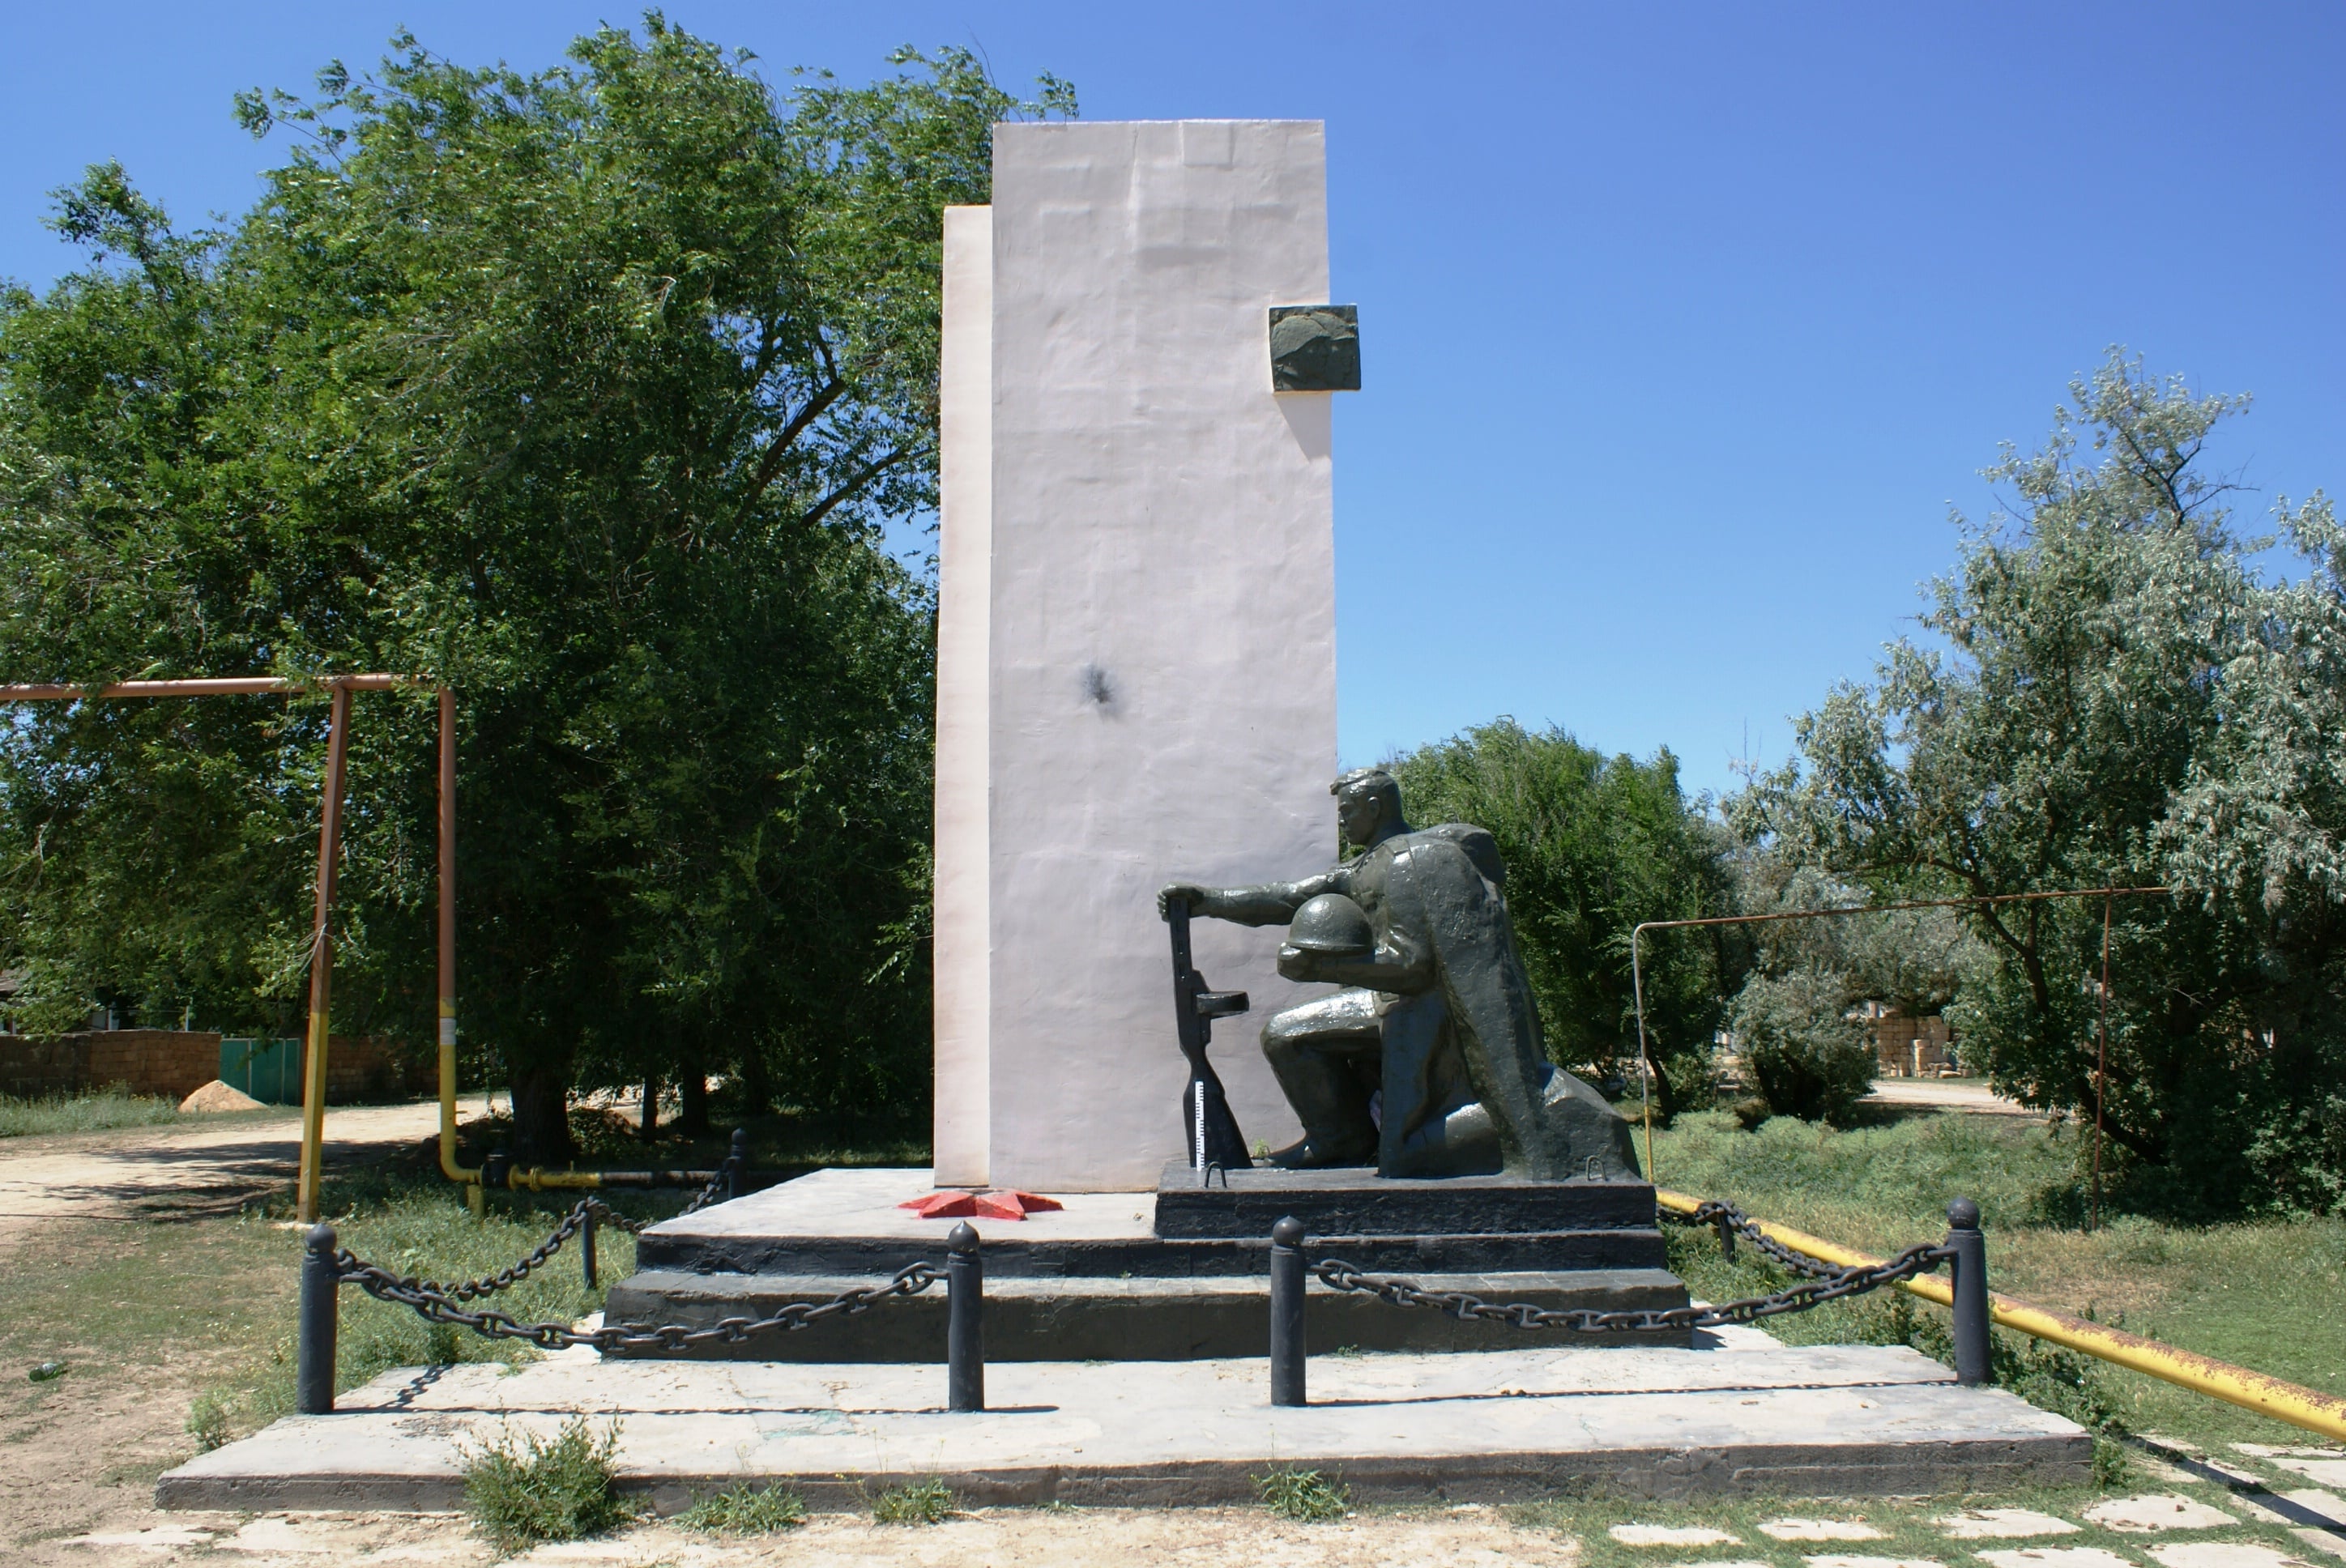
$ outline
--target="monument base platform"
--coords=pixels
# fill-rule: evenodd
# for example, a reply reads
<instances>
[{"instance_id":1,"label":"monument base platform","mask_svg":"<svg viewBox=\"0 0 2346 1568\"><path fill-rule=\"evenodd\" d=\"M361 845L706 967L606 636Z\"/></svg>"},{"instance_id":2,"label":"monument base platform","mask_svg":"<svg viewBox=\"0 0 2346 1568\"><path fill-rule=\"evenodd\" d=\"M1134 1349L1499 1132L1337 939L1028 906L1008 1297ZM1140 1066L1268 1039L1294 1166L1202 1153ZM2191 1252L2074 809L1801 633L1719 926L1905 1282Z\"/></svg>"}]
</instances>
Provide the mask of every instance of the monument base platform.
<instances>
[{"instance_id":1,"label":"monument base platform","mask_svg":"<svg viewBox=\"0 0 2346 1568\"><path fill-rule=\"evenodd\" d=\"M984 1343L988 1361L1189 1359L1268 1356L1269 1285L1267 1275L1216 1275L1190 1278L1014 1277L985 1281ZM820 1303L872 1278L782 1274L719 1275L644 1272L614 1286L607 1298L608 1320L712 1325L725 1318L769 1318L793 1302ZM688 1354L696 1358L803 1361L944 1361L946 1350L946 1296L940 1286L831 1327L766 1337L736 1346L711 1344ZM1306 1296L1306 1342L1321 1349L1452 1350L1516 1349L1533 1333L1556 1338L1554 1330L1522 1330L1503 1323L1457 1320L1430 1309L1398 1309L1370 1295L1313 1288ZM1610 1311L1684 1306L1687 1293L1678 1278L1657 1268L1416 1276L1431 1288L1464 1290L1488 1300ZM1574 1346L1688 1344L1688 1332L1572 1335ZM646 1359L678 1359L649 1351Z\"/></svg>"},{"instance_id":2,"label":"monument base platform","mask_svg":"<svg viewBox=\"0 0 2346 1568\"><path fill-rule=\"evenodd\" d=\"M987 1411L948 1413L943 1366L618 1362L573 1349L515 1369L482 1363L390 1372L340 1398L335 1414L289 1417L161 1476L158 1504L180 1509L447 1509L462 1506L464 1457L522 1431L546 1438L580 1412L597 1434L616 1421L617 1485L668 1513L734 1483L786 1485L816 1508L862 1508L882 1488L938 1477L967 1505L1052 1503L1155 1506L1253 1502L1254 1477L1287 1466L1336 1475L1361 1502L1509 1502L1596 1490L1641 1496L1922 1494L2084 1483L2091 1476L2091 1434L1999 1390L1958 1388L1948 1369L1902 1347L1788 1347L1749 1329L1703 1336L1707 1349L1520 1349L1501 1353L1314 1357L1307 1407L1271 1407L1264 1360L1015 1363L987 1369Z\"/></svg>"},{"instance_id":3,"label":"monument base platform","mask_svg":"<svg viewBox=\"0 0 2346 1568\"><path fill-rule=\"evenodd\" d=\"M1076 1194L1022 1221L982 1222L989 1360L1175 1359L1267 1355L1269 1228L1288 1213L1305 1221L1311 1260L1331 1257L1437 1289L1556 1309L1633 1310L1686 1306L1684 1285L1668 1271L1650 1186L1641 1183L1520 1183L1498 1176L1385 1183L1368 1171L1238 1171L1199 1186L1195 1173L1176 1166L1155 1194ZM606 1308L611 1321L710 1325L725 1318L770 1316L790 1302L819 1302L923 1260L941 1263L954 1220L923 1218L900 1206L934 1191L926 1169L829 1169L649 1227L638 1239L638 1274L612 1287ZM814 1331L775 1335L697 1352L709 1358L844 1362L943 1359L945 1293L936 1288ZM1307 1334L1322 1349L1479 1350L1515 1347L1526 1331L1311 1286L1307 1297ZM1688 1345L1684 1329L1579 1338L1581 1344Z\"/></svg>"}]
</instances>

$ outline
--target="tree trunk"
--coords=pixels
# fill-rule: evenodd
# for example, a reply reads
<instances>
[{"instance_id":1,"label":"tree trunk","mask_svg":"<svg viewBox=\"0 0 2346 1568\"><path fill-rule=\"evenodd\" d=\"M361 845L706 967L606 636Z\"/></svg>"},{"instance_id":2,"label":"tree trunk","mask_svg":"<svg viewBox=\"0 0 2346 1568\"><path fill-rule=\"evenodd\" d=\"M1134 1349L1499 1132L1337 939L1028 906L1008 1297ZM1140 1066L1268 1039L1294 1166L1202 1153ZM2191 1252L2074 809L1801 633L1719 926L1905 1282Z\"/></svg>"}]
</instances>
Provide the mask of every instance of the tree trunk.
<instances>
[{"instance_id":1,"label":"tree trunk","mask_svg":"<svg viewBox=\"0 0 2346 1568\"><path fill-rule=\"evenodd\" d=\"M706 1072L704 1059L697 1046L689 1048L684 1053L678 1083L680 1107L676 1127L688 1136L702 1136L708 1133L709 1125Z\"/></svg>"},{"instance_id":2,"label":"tree trunk","mask_svg":"<svg viewBox=\"0 0 2346 1568\"><path fill-rule=\"evenodd\" d=\"M770 1109L771 1094L766 1063L761 1053L753 1043L744 1046L740 1062L745 1115L752 1117L764 1116Z\"/></svg>"},{"instance_id":3,"label":"tree trunk","mask_svg":"<svg viewBox=\"0 0 2346 1568\"><path fill-rule=\"evenodd\" d=\"M648 1144L653 1140L658 1130L658 1099L661 1088L661 1079L658 1074L650 1074L645 1078L639 1131L639 1141Z\"/></svg>"},{"instance_id":4,"label":"tree trunk","mask_svg":"<svg viewBox=\"0 0 2346 1568\"><path fill-rule=\"evenodd\" d=\"M573 1162L576 1153L568 1126L566 1110L567 1073L562 1067L538 1065L514 1072L511 1091L514 1117L514 1137L510 1154L517 1167L556 1166Z\"/></svg>"}]
</instances>

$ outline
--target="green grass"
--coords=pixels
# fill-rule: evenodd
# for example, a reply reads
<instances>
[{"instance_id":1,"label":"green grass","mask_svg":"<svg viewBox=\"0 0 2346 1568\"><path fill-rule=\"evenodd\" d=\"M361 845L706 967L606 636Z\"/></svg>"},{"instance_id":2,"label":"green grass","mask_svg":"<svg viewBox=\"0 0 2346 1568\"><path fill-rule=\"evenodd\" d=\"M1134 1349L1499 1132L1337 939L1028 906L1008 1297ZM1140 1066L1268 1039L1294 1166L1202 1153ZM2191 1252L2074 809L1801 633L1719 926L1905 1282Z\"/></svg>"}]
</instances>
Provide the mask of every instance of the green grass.
<instances>
[{"instance_id":1,"label":"green grass","mask_svg":"<svg viewBox=\"0 0 2346 1568\"><path fill-rule=\"evenodd\" d=\"M875 1523L900 1525L933 1525L941 1522L957 1509L957 1499L941 1479L934 1478L882 1491L872 1502L872 1516Z\"/></svg>"},{"instance_id":2,"label":"green grass","mask_svg":"<svg viewBox=\"0 0 2346 1568\"><path fill-rule=\"evenodd\" d=\"M277 1197L230 1217L157 1224L65 1224L19 1244L0 1273L0 1354L28 1366L54 1357L72 1363L76 1377L135 1381L156 1361L192 1369L203 1384L187 1415L192 1447L210 1448L255 1430L291 1409L296 1292L303 1230L291 1223L290 1198ZM491 1273L512 1264L544 1240L566 1207L559 1195L494 1205L484 1220L471 1217L457 1189L426 1174L377 1173L327 1181L322 1199L342 1243L370 1262L444 1281ZM335 1386L347 1390L393 1367L536 1359L534 1348L427 1323L413 1313L346 1288L342 1296ZM523 1283L492 1299L520 1319L571 1322L600 1308L607 1284L633 1271L634 1238L607 1226L597 1234L601 1286L585 1289L574 1240ZM674 1212L680 1197L608 1194L617 1207L642 1217ZM41 1389L20 1379L0 1388L0 1400L34 1400Z\"/></svg>"},{"instance_id":3,"label":"green grass","mask_svg":"<svg viewBox=\"0 0 2346 1568\"><path fill-rule=\"evenodd\" d=\"M676 1520L686 1528L710 1534L739 1535L770 1533L803 1525L808 1514L802 1501L796 1493L779 1487L754 1488L743 1483L699 1499Z\"/></svg>"},{"instance_id":4,"label":"green grass","mask_svg":"<svg viewBox=\"0 0 2346 1568\"><path fill-rule=\"evenodd\" d=\"M1880 1255L1944 1234L1944 1203L1964 1195L1981 1203L1994 1288L2335 1394L2346 1395L2346 1220L2333 1217L2190 1227L2106 1210L2100 1230L2084 1230L2076 1134L2025 1118L1928 1113L1842 1132L1779 1117L1744 1133L1726 1113L1688 1115L1656 1135L1658 1185L1698 1196L1729 1198L1749 1213ZM2201 1444L2310 1441L2301 1430L2151 1378L1999 1332L1998 1374L2032 1399L2083 1420L2113 1418L2127 1429L2178 1436ZM1889 1291L1767 1321L1762 1327L1790 1342L1906 1342L1943 1358L1945 1312L1902 1292ZM1783 1278L1742 1247L1733 1265L1720 1259L1713 1233L1671 1227L1671 1264L1698 1297L1713 1300L1765 1293Z\"/></svg>"},{"instance_id":5,"label":"green grass","mask_svg":"<svg viewBox=\"0 0 2346 1568\"><path fill-rule=\"evenodd\" d=\"M615 1458L619 1424L613 1420L597 1439L583 1415L567 1420L551 1441L509 1430L496 1444L464 1455L465 1509L476 1532L503 1553L515 1553L544 1542L576 1540L601 1533L637 1519L639 1510L615 1492Z\"/></svg>"},{"instance_id":6,"label":"green grass","mask_svg":"<svg viewBox=\"0 0 2346 1568\"><path fill-rule=\"evenodd\" d=\"M1252 1478L1260 1499L1273 1514L1286 1520L1306 1522L1325 1522L1342 1519L1350 1510L1349 1492L1338 1481L1316 1470L1300 1471L1288 1469Z\"/></svg>"},{"instance_id":7,"label":"green grass","mask_svg":"<svg viewBox=\"0 0 2346 1568\"><path fill-rule=\"evenodd\" d=\"M88 1132L167 1125L181 1119L175 1101L158 1096L131 1095L117 1088L97 1093L69 1096L56 1095L30 1098L0 1095L0 1138Z\"/></svg>"}]
</instances>

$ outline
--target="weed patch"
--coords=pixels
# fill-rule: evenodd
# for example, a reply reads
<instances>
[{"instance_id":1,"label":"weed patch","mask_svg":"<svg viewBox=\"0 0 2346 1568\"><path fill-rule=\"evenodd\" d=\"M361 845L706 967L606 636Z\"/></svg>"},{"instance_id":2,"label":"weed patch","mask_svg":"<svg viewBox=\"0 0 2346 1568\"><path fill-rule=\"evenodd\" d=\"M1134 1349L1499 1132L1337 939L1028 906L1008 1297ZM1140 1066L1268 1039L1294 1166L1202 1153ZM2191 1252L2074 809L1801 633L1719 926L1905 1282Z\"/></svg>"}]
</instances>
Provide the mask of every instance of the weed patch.
<instances>
[{"instance_id":1,"label":"weed patch","mask_svg":"<svg viewBox=\"0 0 2346 1568\"><path fill-rule=\"evenodd\" d=\"M135 1095L117 1089L87 1095L34 1097L0 1096L0 1137L31 1136L165 1125L180 1120L176 1101L151 1095Z\"/></svg>"},{"instance_id":2,"label":"weed patch","mask_svg":"<svg viewBox=\"0 0 2346 1568\"><path fill-rule=\"evenodd\" d=\"M957 1499L940 1479L933 1477L926 1481L885 1490L873 1500L872 1513L875 1523L904 1525L933 1525L940 1522L956 1510Z\"/></svg>"},{"instance_id":3,"label":"weed patch","mask_svg":"<svg viewBox=\"0 0 2346 1568\"><path fill-rule=\"evenodd\" d=\"M467 1455L464 1473L466 1510L477 1532L503 1553L515 1553L544 1542L575 1540L604 1532L637 1518L637 1508L614 1491L617 1421L614 1421L597 1440L583 1415L567 1420L551 1441L510 1431L495 1444Z\"/></svg>"},{"instance_id":4,"label":"weed patch","mask_svg":"<svg viewBox=\"0 0 2346 1568\"><path fill-rule=\"evenodd\" d=\"M1341 1519L1351 1508L1348 1490L1318 1471L1283 1470L1251 1478L1264 1505L1277 1517L1304 1522L1324 1522Z\"/></svg>"},{"instance_id":5,"label":"weed patch","mask_svg":"<svg viewBox=\"0 0 2346 1568\"><path fill-rule=\"evenodd\" d=\"M699 1499L676 1520L683 1527L705 1533L734 1535L770 1533L802 1525L808 1517L803 1502L795 1493L778 1488L754 1488L743 1483Z\"/></svg>"}]
</instances>

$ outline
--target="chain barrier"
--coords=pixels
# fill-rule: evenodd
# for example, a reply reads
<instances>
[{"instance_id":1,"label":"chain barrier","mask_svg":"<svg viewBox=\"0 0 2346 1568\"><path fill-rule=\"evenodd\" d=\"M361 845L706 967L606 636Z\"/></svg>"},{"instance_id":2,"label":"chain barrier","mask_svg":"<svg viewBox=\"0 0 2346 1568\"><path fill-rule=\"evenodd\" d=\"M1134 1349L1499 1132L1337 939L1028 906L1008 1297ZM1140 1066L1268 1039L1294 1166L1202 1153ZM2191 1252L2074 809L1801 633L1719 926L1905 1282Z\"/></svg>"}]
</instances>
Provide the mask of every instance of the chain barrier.
<instances>
[{"instance_id":1,"label":"chain barrier","mask_svg":"<svg viewBox=\"0 0 2346 1568\"><path fill-rule=\"evenodd\" d=\"M1708 1227L1719 1232L1723 1250L1731 1257L1734 1238L1739 1237L1769 1258L1791 1272L1813 1278L1829 1278L1841 1271L1833 1266L1792 1249L1770 1237L1759 1223L1730 1204L1719 1200L1705 1200L1691 1213L1665 1209L1660 1211L1664 1222Z\"/></svg>"},{"instance_id":2,"label":"chain barrier","mask_svg":"<svg viewBox=\"0 0 2346 1568\"><path fill-rule=\"evenodd\" d=\"M591 1196L582 1199L568 1211L546 1240L515 1264L495 1273L449 1285L395 1274L376 1265L366 1264L344 1251L337 1256L350 1260L348 1265L405 1290L425 1293L445 1303L460 1303L484 1298L519 1284L555 1256L592 1217L596 1223L633 1235L639 1234L647 1223L628 1217L599 1197ZM737 1154L729 1153L705 1186L678 1215L691 1215L714 1201L725 1189L740 1161Z\"/></svg>"},{"instance_id":3,"label":"chain barrier","mask_svg":"<svg viewBox=\"0 0 2346 1568\"><path fill-rule=\"evenodd\" d=\"M884 1284L852 1288L824 1302L791 1303L766 1319L728 1318L708 1327L622 1323L583 1331L555 1322L525 1323L495 1309L470 1310L464 1304L515 1286L543 1266L591 1221L638 1235L646 1224L620 1212L597 1196L587 1196L572 1207L545 1241L515 1264L494 1274L449 1285L396 1272L338 1247L332 1255L336 1284L352 1284L381 1301L410 1308L429 1321L466 1329L490 1338L521 1339L549 1351L586 1345L600 1351L658 1349L673 1352L711 1343L737 1345L763 1333L796 1330L835 1316L859 1314L888 1300L915 1295L947 1278L944 1268L919 1261L899 1271ZM741 1162L739 1154L729 1154L704 1189L680 1213L689 1215L718 1199Z\"/></svg>"},{"instance_id":4,"label":"chain barrier","mask_svg":"<svg viewBox=\"0 0 2346 1568\"><path fill-rule=\"evenodd\" d=\"M678 1351L714 1342L736 1346L763 1333L800 1329L831 1317L862 1313L890 1299L915 1295L945 1279L945 1270L924 1261L907 1266L884 1284L852 1288L821 1303L792 1303L762 1319L728 1318L709 1326L618 1324L584 1331L554 1322L523 1323L498 1310L466 1310L456 1298L430 1284L365 1262L345 1248L332 1254L340 1283L353 1284L381 1301L409 1307L429 1321L467 1329L490 1338L523 1339L548 1351L586 1345L603 1353L638 1349Z\"/></svg>"},{"instance_id":5,"label":"chain barrier","mask_svg":"<svg viewBox=\"0 0 2346 1568\"><path fill-rule=\"evenodd\" d=\"M1522 1329L1559 1329L1578 1332L1638 1332L1749 1324L1768 1317L1810 1309L1826 1302L1864 1294L1933 1270L1957 1256L1953 1247L1927 1243L1916 1245L1879 1264L1839 1268L1800 1254L1767 1237L1756 1223L1729 1204L1709 1200L1691 1214L1668 1217L1718 1228L1723 1239L1741 1236L1764 1255L1803 1278L1801 1282L1766 1296L1742 1298L1714 1306L1608 1311L1588 1308L1544 1308L1530 1303L1492 1304L1464 1291L1431 1291L1407 1279L1373 1276L1341 1259L1327 1258L1311 1267L1313 1276L1333 1289L1373 1294L1394 1306L1435 1308L1459 1319L1499 1321Z\"/></svg>"},{"instance_id":6,"label":"chain barrier","mask_svg":"<svg viewBox=\"0 0 2346 1568\"><path fill-rule=\"evenodd\" d=\"M709 1182L699 1193L693 1197L680 1212L680 1217L693 1214L719 1199L719 1195L726 1190L740 1156L733 1153L729 1153L712 1174Z\"/></svg>"}]
</instances>

